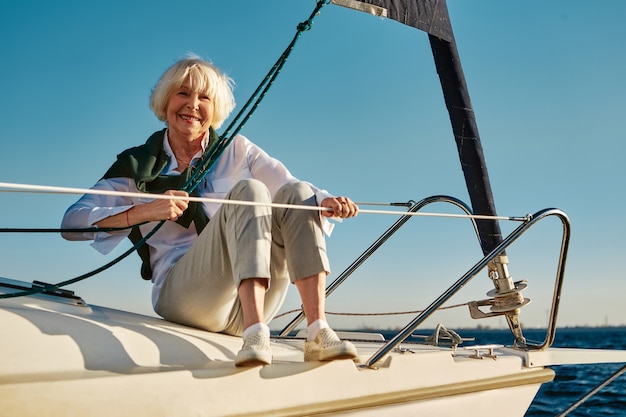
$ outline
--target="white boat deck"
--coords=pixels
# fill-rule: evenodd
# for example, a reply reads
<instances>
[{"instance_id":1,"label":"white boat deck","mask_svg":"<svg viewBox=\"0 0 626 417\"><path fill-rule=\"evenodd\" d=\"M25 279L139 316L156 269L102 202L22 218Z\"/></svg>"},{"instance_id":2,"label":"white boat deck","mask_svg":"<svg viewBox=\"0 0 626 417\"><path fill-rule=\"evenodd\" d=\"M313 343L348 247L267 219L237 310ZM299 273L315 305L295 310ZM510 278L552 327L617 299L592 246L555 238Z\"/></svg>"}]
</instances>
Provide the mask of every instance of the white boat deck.
<instances>
[{"instance_id":1,"label":"white boat deck","mask_svg":"<svg viewBox=\"0 0 626 417\"><path fill-rule=\"evenodd\" d=\"M497 359L478 360L470 358L472 352L412 344L387 356L374 368L367 368L357 361L303 362L303 339L273 340L274 363L265 367L237 368L232 361L241 346L241 338L207 332L140 315L94 306L82 306L59 302L43 297L22 297L1 300L0 319L5 330L5 342L0 344L0 408L10 415L44 415L51 405L62 411L59 415L139 415L162 416L187 415L293 415L346 412L407 404L425 403L426 399L457 396L490 388L527 387L525 407L530 403L539 385L553 377L551 370L525 368L520 357L505 354ZM356 341L360 361L364 362L381 347L381 337L374 335L378 340ZM366 334L352 334L358 340L366 339Z\"/></svg>"},{"instance_id":2,"label":"white boat deck","mask_svg":"<svg viewBox=\"0 0 626 417\"><path fill-rule=\"evenodd\" d=\"M526 352L495 345L457 349L408 343L393 351L372 367L362 365L385 343L381 335L362 333L339 334L353 340L359 351L358 361L303 362L304 338L272 339L273 364L261 367L237 368L233 361L242 343L241 338L189 328L159 319L101 307L60 302L53 297L36 296L0 300L0 321L3 325L4 337L0 347L0 409L7 415L47 415L52 406L56 415L123 416L212 416L261 415L284 416L313 415L407 415L455 415L459 407L470 407L482 416L499 416L504 408L509 416L522 416L542 383L552 380L554 372L543 365L552 364L556 356L545 352ZM613 353L612 359L626 361L626 352Z\"/></svg>"}]
</instances>

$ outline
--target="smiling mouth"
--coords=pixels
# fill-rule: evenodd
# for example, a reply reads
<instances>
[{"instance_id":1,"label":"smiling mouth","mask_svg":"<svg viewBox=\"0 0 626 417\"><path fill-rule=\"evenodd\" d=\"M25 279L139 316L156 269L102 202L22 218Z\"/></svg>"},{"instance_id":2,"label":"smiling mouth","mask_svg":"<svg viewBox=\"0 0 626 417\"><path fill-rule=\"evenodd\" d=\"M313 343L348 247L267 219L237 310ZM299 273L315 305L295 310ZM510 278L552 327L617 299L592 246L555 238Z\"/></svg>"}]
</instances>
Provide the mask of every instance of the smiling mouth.
<instances>
[{"instance_id":1,"label":"smiling mouth","mask_svg":"<svg viewBox=\"0 0 626 417\"><path fill-rule=\"evenodd\" d=\"M183 120L192 122L195 121L200 122L203 121L199 118L194 116L186 115L179 115Z\"/></svg>"}]
</instances>

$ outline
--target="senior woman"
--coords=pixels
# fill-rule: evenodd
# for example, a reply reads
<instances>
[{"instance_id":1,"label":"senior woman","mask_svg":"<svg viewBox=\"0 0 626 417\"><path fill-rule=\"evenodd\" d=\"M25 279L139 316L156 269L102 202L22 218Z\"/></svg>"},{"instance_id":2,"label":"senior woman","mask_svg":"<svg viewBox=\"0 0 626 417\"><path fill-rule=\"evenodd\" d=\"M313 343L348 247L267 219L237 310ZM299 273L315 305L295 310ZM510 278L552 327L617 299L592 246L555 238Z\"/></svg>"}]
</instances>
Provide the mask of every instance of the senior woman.
<instances>
[{"instance_id":1,"label":"senior woman","mask_svg":"<svg viewBox=\"0 0 626 417\"><path fill-rule=\"evenodd\" d=\"M349 342L340 340L327 323L325 315L325 280L329 270L324 234L331 230L327 217L348 218L358 214L358 207L349 198L332 196L327 192L292 176L285 166L242 135L237 135L221 155L197 189L197 195L211 198L255 201L269 205L245 205L189 202L185 199L171 200L85 194L66 211L62 224L62 228L104 227L133 227L122 232L63 233L67 240L93 240L92 246L105 255L127 236L135 241L148 234L161 220L166 222L148 240L142 251L142 276L153 282L152 301L155 311L167 320L204 329L243 337L243 346L235 358L236 366L252 366L272 363L268 322L274 317L284 300L290 280L298 288L308 326L308 335L305 344L305 360L329 360L356 357L356 348ZM122 152L108 171L92 188L128 192L152 192L187 197L187 193L180 189L206 151L217 138L216 131L234 108L231 80L211 64L194 55L174 63L161 77L151 94L150 105L158 119L165 122L166 128L153 134L146 143ZM319 211L269 207L270 202L327 207L331 210Z\"/></svg>"}]
</instances>

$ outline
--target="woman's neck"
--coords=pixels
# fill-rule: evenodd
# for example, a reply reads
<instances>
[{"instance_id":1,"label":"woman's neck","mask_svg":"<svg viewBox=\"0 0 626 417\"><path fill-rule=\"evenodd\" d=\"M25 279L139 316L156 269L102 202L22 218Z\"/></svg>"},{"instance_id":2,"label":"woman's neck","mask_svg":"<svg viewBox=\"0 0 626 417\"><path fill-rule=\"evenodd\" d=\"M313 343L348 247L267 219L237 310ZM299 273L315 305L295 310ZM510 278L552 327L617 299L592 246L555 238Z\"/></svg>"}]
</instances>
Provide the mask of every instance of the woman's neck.
<instances>
[{"instance_id":1,"label":"woman's neck","mask_svg":"<svg viewBox=\"0 0 626 417\"><path fill-rule=\"evenodd\" d=\"M194 139L190 138L182 138L178 136L172 137L168 131L168 141L171 148L178 163L179 169L181 171L187 168L196 154L202 150L202 142L205 135Z\"/></svg>"}]
</instances>

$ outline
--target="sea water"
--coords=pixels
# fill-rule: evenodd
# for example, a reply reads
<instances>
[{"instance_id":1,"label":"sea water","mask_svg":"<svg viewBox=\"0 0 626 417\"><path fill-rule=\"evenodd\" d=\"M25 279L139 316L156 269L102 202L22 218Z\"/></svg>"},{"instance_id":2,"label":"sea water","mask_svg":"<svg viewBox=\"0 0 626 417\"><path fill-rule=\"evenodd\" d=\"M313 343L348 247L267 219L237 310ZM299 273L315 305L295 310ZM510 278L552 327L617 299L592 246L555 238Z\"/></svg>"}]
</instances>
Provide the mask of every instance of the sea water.
<instances>
[{"instance_id":1,"label":"sea water","mask_svg":"<svg viewBox=\"0 0 626 417\"><path fill-rule=\"evenodd\" d=\"M624 364L596 364L592 365L566 365L552 367L556 374L554 381L543 384L526 415L528 417L556 416L563 412L624 366ZM557 328L555 341L551 347L617 349L626 350L626 327L581 328ZM626 374L623 374L573 411L569 412L568 417L592 416L597 417L626 417ZM514 340L509 330L466 329L468 330L454 330L463 338L476 338L471 342L466 342L462 345L498 344L511 345ZM524 336L530 341L542 342L545 338L546 330L534 329L525 329ZM428 330L422 332L417 329L416 334L428 334ZM393 336L393 332L385 332L386 338Z\"/></svg>"},{"instance_id":2,"label":"sea water","mask_svg":"<svg viewBox=\"0 0 626 417\"><path fill-rule=\"evenodd\" d=\"M570 365L552 367L556 373L554 381L543 385L537 395L526 415L531 416L554 416L564 411L624 366L624 364L600 364L598 365ZM626 328L572 328L558 329L553 347L619 349L626 350ZM606 416L626 416L626 374L623 374L575 410L567 415L572 417L581 416L601 417ZM530 336L531 332L525 332Z\"/></svg>"}]
</instances>

